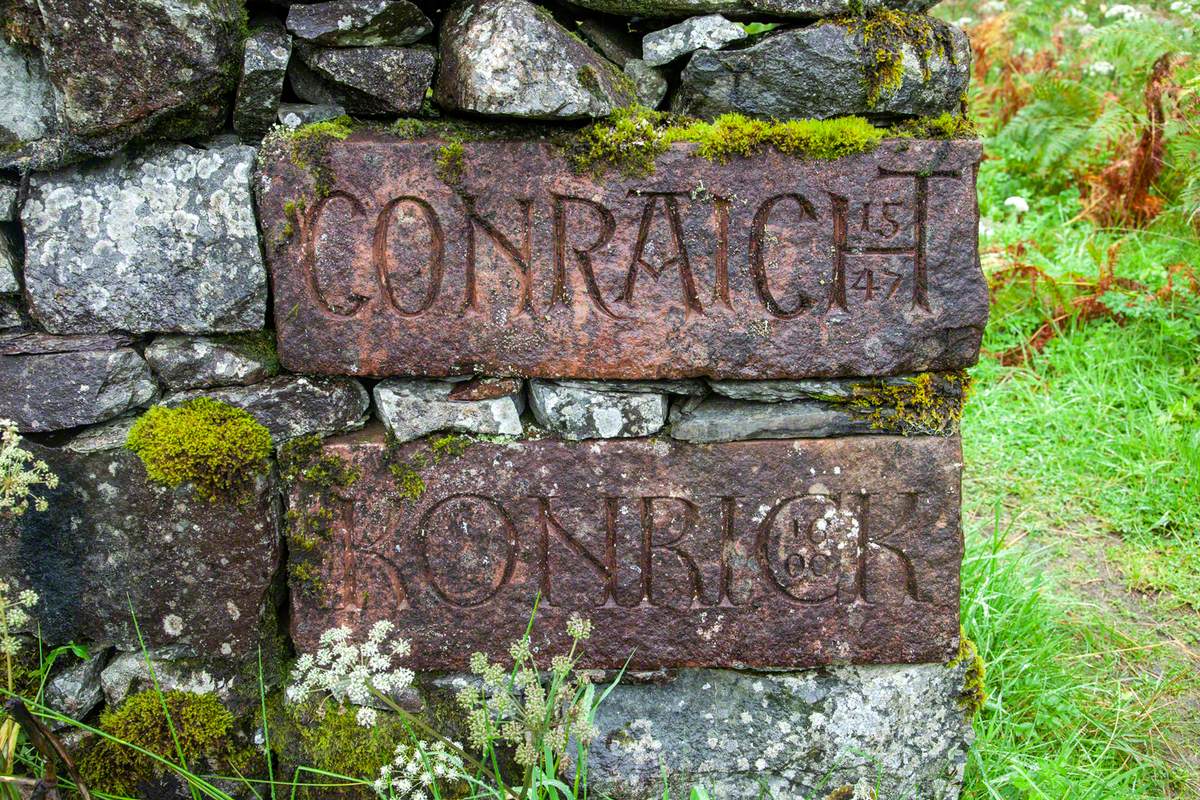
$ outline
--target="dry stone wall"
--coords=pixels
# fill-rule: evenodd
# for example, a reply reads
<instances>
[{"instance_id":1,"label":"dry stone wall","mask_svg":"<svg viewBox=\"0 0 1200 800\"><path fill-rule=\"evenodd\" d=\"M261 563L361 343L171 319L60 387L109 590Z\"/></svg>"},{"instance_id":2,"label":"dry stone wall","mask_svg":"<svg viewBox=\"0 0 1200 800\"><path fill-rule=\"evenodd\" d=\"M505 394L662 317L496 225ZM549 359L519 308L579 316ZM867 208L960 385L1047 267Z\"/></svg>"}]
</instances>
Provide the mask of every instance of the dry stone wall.
<instances>
[{"instance_id":1,"label":"dry stone wall","mask_svg":"<svg viewBox=\"0 0 1200 800\"><path fill-rule=\"evenodd\" d=\"M971 56L964 33L925 14L930 3L823 0L415 0L133 2L101 8L81 0L0 1L0 413L59 478L47 511L0 517L0 579L35 589L44 644L87 643L88 660L63 659L47 679L48 703L86 721L151 685L147 659L163 688L216 694L254 742L259 667L275 708L292 658L337 624L358 632L387 619L412 643L418 690L403 702L440 722L475 650L501 657L539 599L534 651L558 652L571 614L588 616L596 629L581 666L630 671L602 708L591 756L591 791L623 800L682 796L695 784L720 800L741 800L767 788L778 798L957 798L978 671L958 623L961 452L957 424L988 311L977 251L976 169L981 153L963 116ZM142 797L187 796L166 777L134 775Z\"/></svg>"}]
</instances>

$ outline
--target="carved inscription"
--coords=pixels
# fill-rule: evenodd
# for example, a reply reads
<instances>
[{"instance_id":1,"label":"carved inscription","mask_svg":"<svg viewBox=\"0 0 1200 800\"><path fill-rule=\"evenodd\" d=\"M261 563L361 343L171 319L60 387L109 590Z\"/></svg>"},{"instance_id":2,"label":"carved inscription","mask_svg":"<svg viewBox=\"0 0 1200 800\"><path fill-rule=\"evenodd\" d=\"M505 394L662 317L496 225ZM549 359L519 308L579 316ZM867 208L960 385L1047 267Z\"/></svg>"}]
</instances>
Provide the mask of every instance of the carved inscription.
<instances>
[{"instance_id":1,"label":"carved inscription","mask_svg":"<svg viewBox=\"0 0 1200 800\"><path fill-rule=\"evenodd\" d=\"M685 377L776 378L960 368L974 362L987 309L986 289L977 259L975 172L980 153L976 142L886 142L875 152L833 161L802 161L771 152L725 165L709 163L681 144L660 159L655 175L637 180L611 173L601 182L574 174L549 145L527 142L483 142L466 145L464 180L451 188L434 175L438 142L403 142L362 135L329 144L329 187L318 198L313 179L282 153L258 176L260 207L267 230L278 234L269 250L282 359L295 370L373 375L482 372L567 377Z\"/></svg>"},{"instance_id":2,"label":"carved inscription","mask_svg":"<svg viewBox=\"0 0 1200 800\"><path fill-rule=\"evenodd\" d=\"M426 492L416 501L402 499L392 485L380 432L368 432L327 442L326 451L354 463L364 475L344 497L326 506L333 530L314 560L322 588L293 586L293 630L300 643L310 643L331 625L365 626L389 618L414 642L415 662L423 668L460 668L473 649L500 654L508 639L522 631L536 596L540 598L540 645L557 644L565 619L575 611L594 619L599 635L589 648L592 666L621 666L629 656L640 666L809 666L841 661L943 661L954 653L958 628L958 567L961 554L957 440L931 437L749 442L704 446L637 441L576 444L548 441L473 445L461 456L425 470ZM294 490L291 502L301 510L314 500Z\"/></svg>"}]
</instances>

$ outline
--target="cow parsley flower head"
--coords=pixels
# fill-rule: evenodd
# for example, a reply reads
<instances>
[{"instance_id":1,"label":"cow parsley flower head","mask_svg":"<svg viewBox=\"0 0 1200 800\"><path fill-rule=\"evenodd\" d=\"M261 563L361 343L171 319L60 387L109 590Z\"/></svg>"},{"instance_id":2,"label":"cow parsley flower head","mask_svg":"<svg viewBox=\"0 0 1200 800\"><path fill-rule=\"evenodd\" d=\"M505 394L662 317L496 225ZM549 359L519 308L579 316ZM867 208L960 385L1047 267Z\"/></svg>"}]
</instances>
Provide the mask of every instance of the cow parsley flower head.
<instances>
[{"instance_id":1,"label":"cow parsley flower head","mask_svg":"<svg viewBox=\"0 0 1200 800\"><path fill-rule=\"evenodd\" d=\"M1030 206L1028 202L1025 198L1018 196L1010 196L1004 200L1004 206L1012 208L1019 214L1023 214L1029 211Z\"/></svg>"},{"instance_id":2,"label":"cow parsley flower head","mask_svg":"<svg viewBox=\"0 0 1200 800\"><path fill-rule=\"evenodd\" d=\"M463 783L465 775L462 759L451 747L461 749L459 742L451 742L452 747L441 741L430 743L419 741L414 745L403 743L396 745L392 762L383 766L374 784L374 790L381 797L390 800L424 800L432 794L432 787L437 786L443 793L454 785Z\"/></svg>"},{"instance_id":3,"label":"cow parsley flower head","mask_svg":"<svg viewBox=\"0 0 1200 800\"><path fill-rule=\"evenodd\" d=\"M48 501L43 497L34 494L34 489L40 485L53 490L60 482L44 461L36 460L33 454L19 446L20 438L16 424L10 420L0 419L0 516L21 516L27 511L31 503L37 511L42 512L48 509Z\"/></svg>"},{"instance_id":4,"label":"cow parsley flower head","mask_svg":"<svg viewBox=\"0 0 1200 800\"><path fill-rule=\"evenodd\" d=\"M366 707L376 692L386 695L402 691L410 686L414 676L411 670L395 663L411 653L410 643L400 638L388 639L395 626L383 619L372 626L363 642L356 643L349 628L340 627L327 630L320 636L317 653L303 654L296 660L287 694L289 702L299 702L312 693L324 693L361 707L356 714L357 722L365 727L373 726L377 719L375 709Z\"/></svg>"},{"instance_id":5,"label":"cow parsley flower head","mask_svg":"<svg viewBox=\"0 0 1200 800\"><path fill-rule=\"evenodd\" d=\"M21 650L21 640L15 636L15 632L27 626L31 619L29 612L37 603L39 598L35 592L28 589L20 590L15 586L4 580L0 580L0 656L15 656Z\"/></svg>"}]
</instances>

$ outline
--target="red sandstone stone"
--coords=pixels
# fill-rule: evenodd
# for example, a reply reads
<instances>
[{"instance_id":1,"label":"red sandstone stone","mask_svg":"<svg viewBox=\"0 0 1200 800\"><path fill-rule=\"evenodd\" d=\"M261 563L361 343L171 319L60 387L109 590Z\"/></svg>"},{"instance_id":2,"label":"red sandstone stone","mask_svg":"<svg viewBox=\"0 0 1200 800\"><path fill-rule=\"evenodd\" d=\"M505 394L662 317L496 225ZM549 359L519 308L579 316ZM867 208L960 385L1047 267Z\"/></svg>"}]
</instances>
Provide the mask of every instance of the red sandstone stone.
<instances>
[{"instance_id":1,"label":"red sandstone stone","mask_svg":"<svg viewBox=\"0 0 1200 800\"><path fill-rule=\"evenodd\" d=\"M584 664L618 668L629 657L637 668L698 666L803 667L834 663L939 662L955 655L959 634L960 450L958 438L877 436L803 441L774 440L707 445L641 440L570 443L552 440L473 444L460 455L436 456L424 441L389 450L378 428L326 442L323 453L337 456L361 470L361 477L346 490L296 484L290 488L293 521L315 520L328 528L313 550L291 547L292 573L292 631L300 650L312 650L323 630L343 623L361 632L378 619L391 619L414 646L410 666L423 669L462 669L473 650L502 658L508 642L523 633L536 597L541 597L534 642L538 648L565 649L564 622L576 611L595 623ZM397 488L391 464L417 467L424 488Z\"/></svg>"},{"instance_id":2,"label":"red sandstone stone","mask_svg":"<svg viewBox=\"0 0 1200 800\"><path fill-rule=\"evenodd\" d=\"M987 294L977 255L975 173L981 149L974 141L887 140L875 152L829 161L796 159L771 151L719 165L694 155L694 145L678 144L658 159L655 175L630 179L611 169L602 180L575 174L551 144L535 141L486 141L464 144L463 174L449 184L438 178L439 141L402 141L363 132L327 145L318 168L305 171L283 147L270 152L257 181L261 218L267 235L281 360L292 371L373 376L479 374L647 380L699 376L751 379L860 375L955 369L975 363L987 314Z\"/></svg>"}]
</instances>

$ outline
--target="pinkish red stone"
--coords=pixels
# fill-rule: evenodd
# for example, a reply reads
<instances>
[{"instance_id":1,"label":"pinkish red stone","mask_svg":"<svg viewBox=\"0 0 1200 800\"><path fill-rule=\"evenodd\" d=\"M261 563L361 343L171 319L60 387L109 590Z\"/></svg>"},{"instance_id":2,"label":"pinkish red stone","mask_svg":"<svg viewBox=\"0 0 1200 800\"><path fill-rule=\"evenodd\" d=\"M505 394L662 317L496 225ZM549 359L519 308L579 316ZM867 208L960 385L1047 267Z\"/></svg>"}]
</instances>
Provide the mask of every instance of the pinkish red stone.
<instances>
[{"instance_id":1,"label":"pinkish red stone","mask_svg":"<svg viewBox=\"0 0 1200 800\"><path fill-rule=\"evenodd\" d=\"M324 629L345 624L360 632L379 619L390 619L414 646L410 666L422 669L462 669L476 649L498 657L523 632L536 597L541 597L534 645L555 650L566 647L564 625L577 612L595 623L584 661L587 666L652 668L693 666L804 667L837 663L940 662L953 657L959 644L960 450L958 438L877 436L803 441L773 440L698 446L646 439L573 443L550 440L473 444L460 455L436 456L424 441L389 449L377 429L326 441L323 452L358 468L362 477L345 489L293 484L290 490L293 520L329 520L316 549L291 548L291 558L307 568L293 571L291 629L300 650L312 650ZM398 488L389 465L409 465L421 475L424 489Z\"/></svg>"},{"instance_id":2,"label":"pinkish red stone","mask_svg":"<svg viewBox=\"0 0 1200 800\"><path fill-rule=\"evenodd\" d=\"M555 146L541 141L483 141L464 144L463 175L438 177L439 141L406 141L360 132L300 158L275 147L257 178L259 207L268 243L281 360L292 371L373 376L466 374L607 379L726 378L757 379L866 375L957 369L975 363L987 314L987 290L978 260L975 173L981 150L976 141L887 140L876 151L831 161L796 159L773 151L719 165L694 155L693 145L677 144L658 159L655 175L630 179L611 169L601 180L575 174Z\"/></svg>"}]
</instances>

